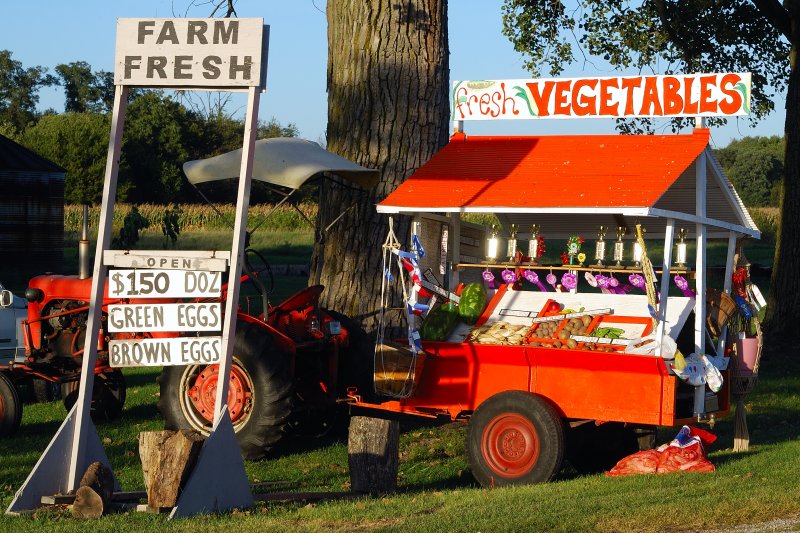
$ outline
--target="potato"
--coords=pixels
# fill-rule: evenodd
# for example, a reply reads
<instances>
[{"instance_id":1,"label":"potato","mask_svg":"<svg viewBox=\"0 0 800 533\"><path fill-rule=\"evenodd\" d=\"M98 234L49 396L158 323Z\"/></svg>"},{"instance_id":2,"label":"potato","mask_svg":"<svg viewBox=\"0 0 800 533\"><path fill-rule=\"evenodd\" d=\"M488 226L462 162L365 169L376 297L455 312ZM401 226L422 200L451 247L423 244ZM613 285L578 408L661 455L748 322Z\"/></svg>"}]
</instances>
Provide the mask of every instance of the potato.
<instances>
[{"instance_id":1,"label":"potato","mask_svg":"<svg viewBox=\"0 0 800 533\"><path fill-rule=\"evenodd\" d=\"M553 342L552 346L555 348L561 348L562 344L561 342L557 340L558 341Z\"/></svg>"},{"instance_id":2,"label":"potato","mask_svg":"<svg viewBox=\"0 0 800 533\"><path fill-rule=\"evenodd\" d=\"M573 339L568 339L566 345L569 349L575 349L577 345L577 342Z\"/></svg>"},{"instance_id":3,"label":"potato","mask_svg":"<svg viewBox=\"0 0 800 533\"><path fill-rule=\"evenodd\" d=\"M569 339L570 335L568 331L563 331L563 330L558 334L558 338L561 340L565 340Z\"/></svg>"}]
</instances>

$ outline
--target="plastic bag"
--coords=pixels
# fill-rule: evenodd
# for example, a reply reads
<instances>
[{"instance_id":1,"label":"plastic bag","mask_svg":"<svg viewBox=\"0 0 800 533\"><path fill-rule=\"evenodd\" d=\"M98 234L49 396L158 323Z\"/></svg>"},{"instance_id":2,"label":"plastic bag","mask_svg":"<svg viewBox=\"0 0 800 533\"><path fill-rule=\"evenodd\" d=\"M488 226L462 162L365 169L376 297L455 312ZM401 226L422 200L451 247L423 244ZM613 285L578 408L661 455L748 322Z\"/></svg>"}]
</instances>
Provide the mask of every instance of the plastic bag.
<instances>
[{"instance_id":1,"label":"plastic bag","mask_svg":"<svg viewBox=\"0 0 800 533\"><path fill-rule=\"evenodd\" d=\"M662 358L669 360L674 359L677 346L674 340L666 334L662 336L661 347L657 341L655 333L650 333L649 335L635 339L630 340L623 353L647 355L657 355L660 353Z\"/></svg>"},{"instance_id":2,"label":"plastic bag","mask_svg":"<svg viewBox=\"0 0 800 533\"><path fill-rule=\"evenodd\" d=\"M710 390L714 392L718 392L723 384L723 379L719 370L705 355L694 353L685 358L685 368L679 369L677 365L673 364L672 367L678 378L693 386L699 386L708 384Z\"/></svg>"}]
</instances>

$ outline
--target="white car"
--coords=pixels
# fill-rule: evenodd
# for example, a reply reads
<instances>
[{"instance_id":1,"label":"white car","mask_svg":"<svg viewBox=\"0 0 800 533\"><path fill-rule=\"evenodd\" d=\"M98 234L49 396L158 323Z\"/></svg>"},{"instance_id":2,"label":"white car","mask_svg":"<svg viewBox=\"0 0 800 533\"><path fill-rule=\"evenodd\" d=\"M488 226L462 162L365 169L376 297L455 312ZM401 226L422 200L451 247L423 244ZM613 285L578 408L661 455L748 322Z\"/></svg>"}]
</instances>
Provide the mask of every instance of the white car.
<instances>
[{"instance_id":1,"label":"white car","mask_svg":"<svg viewBox=\"0 0 800 533\"><path fill-rule=\"evenodd\" d=\"M11 291L7 290L0 283L0 370L16 359L25 361L25 353L23 340L20 334L21 330L21 322L27 318L27 301L23 298L14 295Z\"/></svg>"}]
</instances>

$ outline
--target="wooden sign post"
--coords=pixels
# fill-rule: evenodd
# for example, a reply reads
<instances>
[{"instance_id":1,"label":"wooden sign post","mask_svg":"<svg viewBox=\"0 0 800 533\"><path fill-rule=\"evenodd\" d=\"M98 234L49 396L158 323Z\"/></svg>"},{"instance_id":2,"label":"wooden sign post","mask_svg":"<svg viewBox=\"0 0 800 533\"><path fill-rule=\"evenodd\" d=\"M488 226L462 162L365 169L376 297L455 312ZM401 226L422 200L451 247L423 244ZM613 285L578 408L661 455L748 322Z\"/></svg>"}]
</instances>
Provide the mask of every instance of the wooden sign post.
<instances>
[{"instance_id":1,"label":"wooden sign post","mask_svg":"<svg viewBox=\"0 0 800 533\"><path fill-rule=\"evenodd\" d=\"M233 240L223 321L218 304L157 304L108 308L109 327L120 330L185 331L207 328L222 329L221 337L207 346L206 357L219 358L219 370L214 425L171 517L252 506L253 500L226 404L242 267L259 104L259 90L265 90L269 32L262 19L118 19L115 64L115 96L112 119L78 399L10 505L7 514L36 509L44 496L74 491L88 466L97 461L112 469L89 415L106 283L111 291L125 297L185 297L219 288L227 256L205 252L173 252L111 251L110 247L121 145L129 87L246 91L248 98ZM135 362L147 361L147 352L160 354L159 364L183 364L180 353L193 353L180 336L160 344L112 341L110 350L120 366L141 366ZM106 274L109 265L133 270L115 271L109 281ZM114 490L120 490L115 478Z\"/></svg>"}]
</instances>

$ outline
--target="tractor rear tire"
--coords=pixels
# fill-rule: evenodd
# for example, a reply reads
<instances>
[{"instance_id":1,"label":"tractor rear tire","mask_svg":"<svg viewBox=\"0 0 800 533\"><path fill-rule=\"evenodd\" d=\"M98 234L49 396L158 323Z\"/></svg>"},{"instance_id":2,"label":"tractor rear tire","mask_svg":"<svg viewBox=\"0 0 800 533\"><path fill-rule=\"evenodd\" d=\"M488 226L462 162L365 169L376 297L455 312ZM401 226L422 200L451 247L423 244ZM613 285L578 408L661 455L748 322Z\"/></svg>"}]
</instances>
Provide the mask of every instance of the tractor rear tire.
<instances>
[{"instance_id":1,"label":"tractor rear tire","mask_svg":"<svg viewBox=\"0 0 800 533\"><path fill-rule=\"evenodd\" d=\"M117 369L106 372L95 374L90 414L94 421L111 421L120 417L125 405L127 385L122 372ZM80 380L62 383L61 392L64 406L68 413L78 399Z\"/></svg>"},{"instance_id":2,"label":"tractor rear tire","mask_svg":"<svg viewBox=\"0 0 800 533\"><path fill-rule=\"evenodd\" d=\"M294 408L293 396L294 390L289 355L277 349L268 333L256 325L248 323L238 325L235 339L228 398L229 410L242 457L248 460L262 459L279 444L289 432L288 423ZM210 433L214 412L218 365L166 366L158 379L160 390L159 408L165 420L165 430L194 429L206 435Z\"/></svg>"},{"instance_id":3,"label":"tractor rear tire","mask_svg":"<svg viewBox=\"0 0 800 533\"><path fill-rule=\"evenodd\" d=\"M20 427L22 415L23 405L20 399L17 389L9 377L0 371L0 438L12 436Z\"/></svg>"},{"instance_id":4,"label":"tractor rear tire","mask_svg":"<svg viewBox=\"0 0 800 533\"><path fill-rule=\"evenodd\" d=\"M519 485L545 482L551 480L561 469L565 448L565 438L562 420L552 406L542 397L523 391L506 391L490 397L475 410L470 420L467 438L467 449L469 461L473 475L483 487Z\"/></svg>"}]
</instances>

